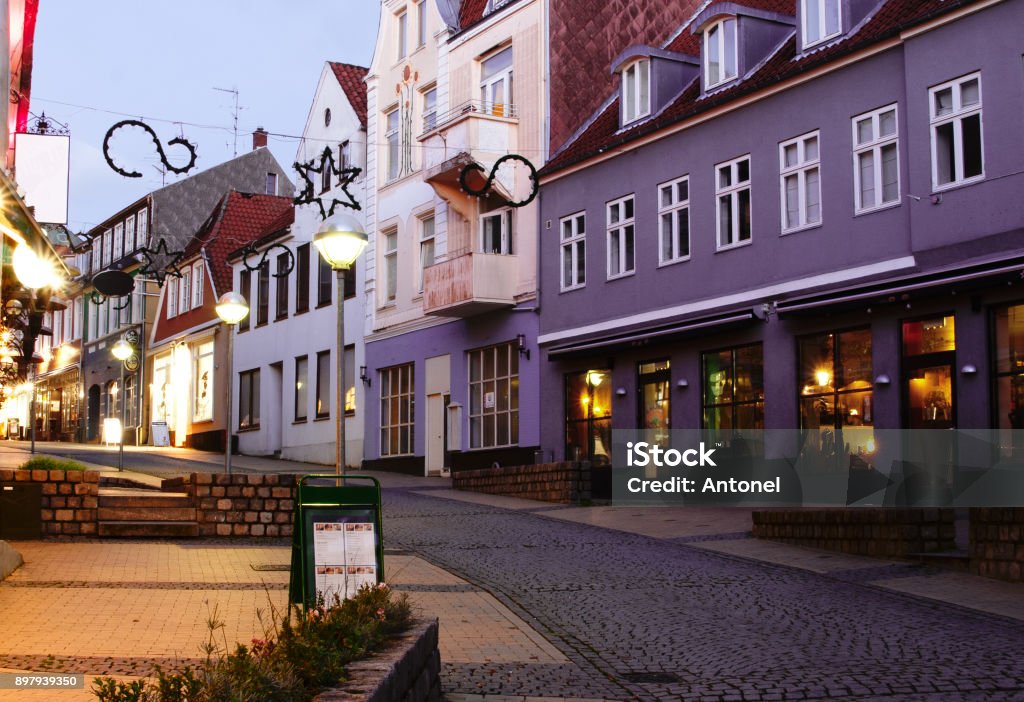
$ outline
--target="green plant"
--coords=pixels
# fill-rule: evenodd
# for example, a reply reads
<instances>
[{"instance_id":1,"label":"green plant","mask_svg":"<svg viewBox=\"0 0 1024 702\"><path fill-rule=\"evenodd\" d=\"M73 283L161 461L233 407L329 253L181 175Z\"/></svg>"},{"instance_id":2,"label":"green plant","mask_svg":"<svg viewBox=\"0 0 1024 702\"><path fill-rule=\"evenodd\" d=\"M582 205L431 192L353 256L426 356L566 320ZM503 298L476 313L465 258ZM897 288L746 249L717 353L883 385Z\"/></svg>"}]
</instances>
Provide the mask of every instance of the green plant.
<instances>
[{"instance_id":1,"label":"green plant","mask_svg":"<svg viewBox=\"0 0 1024 702\"><path fill-rule=\"evenodd\" d=\"M124 683L108 678L96 678L92 691L100 702L309 702L318 691L344 681L346 665L381 648L389 638L407 629L412 621L411 607L406 595L397 595L386 585L365 586L352 598L342 601L336 597L329 603L320 598L314 607L304 614L299 606L281 611L271 604L268 612L256 612L264 630L263 638L252 640L249 645L229 643L215 607L207 613L208 640L201 646L206 658L199 665L168 673L157 667L154 681Z\"/></svg>"},{"instance_id":2,"label":"green plant","mask_svg":"<svg viewBox=\"0 0 1024 702\"><path fill-rule=\"evenodd\" d=\"M54 470L65 471L84 471L88 469L82 464L72 460L55 457L39 455L41 456L36 456L19 466L19 470L43 470L50 471Z\"/></svg>"}]
</instances>

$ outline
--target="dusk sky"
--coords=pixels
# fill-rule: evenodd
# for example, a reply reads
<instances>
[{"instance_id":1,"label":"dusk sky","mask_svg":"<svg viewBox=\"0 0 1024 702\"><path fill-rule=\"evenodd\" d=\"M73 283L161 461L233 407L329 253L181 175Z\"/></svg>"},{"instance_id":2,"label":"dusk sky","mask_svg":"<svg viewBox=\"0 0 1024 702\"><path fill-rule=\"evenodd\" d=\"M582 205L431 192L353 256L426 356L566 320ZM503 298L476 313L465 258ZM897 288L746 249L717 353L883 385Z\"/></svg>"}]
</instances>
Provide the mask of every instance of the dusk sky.
<instances>
[{"instance_id":1,"label":"dusk sky","mask_svg":"<svg viewBox=\"0 0 1024 702\"><path fill-rule=\"evenodd\" d=\"M191 175L233 157L233 96L213 88L239 89L238 153L251 149L251 133L258 125L275 134L301 135L324 60L369 65L376 36L379 3L373 0L178 0L172 1L104 0L98 4L71 0L41 0L35 43L31 110L69 125L72 138L69 225L74 231L85 231L144 194L161 186L157 157L149 136L137 129L120 130L112 141L118 163L128 170L142 171L144 178L127 179L109 169L102 155L103 137L111 125L125 118L144 118L164 142L181 134L198 147L197 167ZM272 136L269 145L282 166L291 171L298 143L297 139ZM188 161L181 147L167 150L172 163ZM181 176L167 175L167 184Z\"/></svg>"}]
</instances>

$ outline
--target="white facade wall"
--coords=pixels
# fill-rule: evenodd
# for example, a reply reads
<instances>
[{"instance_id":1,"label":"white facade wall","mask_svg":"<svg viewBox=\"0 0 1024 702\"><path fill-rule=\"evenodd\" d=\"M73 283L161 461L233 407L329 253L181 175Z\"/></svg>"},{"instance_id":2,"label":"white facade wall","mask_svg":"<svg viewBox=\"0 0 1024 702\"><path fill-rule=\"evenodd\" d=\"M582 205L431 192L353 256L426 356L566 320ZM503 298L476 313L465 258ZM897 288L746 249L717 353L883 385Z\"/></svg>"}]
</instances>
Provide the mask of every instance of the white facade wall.
<instances>
[{"instance_id":1,"label":"white facade wall","mask_svg":"<svg viewBox=\"0 0 1024 702\"><path fill-rule=\"evenodd\" d=\"M252 273L253 289L249 330L235 335L233 362L233 432L238 433L240 452L247 455L278 455L283 459L331 465L335 463L337 360L337 295L342 294L333 282L332 304L317 308L317 296L319 255L310 241L322 222L317 204L298 206L289 237L279 241L295 253L303 243L310 243L309 311L296 315L297 269L289 275L289 313L287 318L275 322L277 306L277 281L271 274L268 324L256 326L256 272ZM366 137L358 118L329 66L325 65L295 160L302 163L314 159L318 165L325 146L332 148L337 161L339 145L348 139L356 166L365 167ZM346 417L346 464L359 467L363 456L364 386L357 374L365 362L362 327L365 269L362 257L356 264L356 296L345 302L345 344L355 344L354 378L345 379L355 390L356 415ZM255 430L239 430L239 373L258 368L260 372L260 427ZM317 352L330 351L330 417L317 420L315 409ZM295 421L296 358L305 355L308 360L306 420ZM339 205L335 212L349 214L365 223L365 170L348 189L364 210L356 211ZM332 196L344 201L345 197L336 186L322 196L327 207ZM234 289L238 291L241 262L233 264ZM273 274L279 249L273 249L268 259ZM324 124L324 110L331 108L331 125ZM304 184L300 178L295 190L300 191ZM317 179L315 193L321 194Z\"/></svg>"}]
</instances>

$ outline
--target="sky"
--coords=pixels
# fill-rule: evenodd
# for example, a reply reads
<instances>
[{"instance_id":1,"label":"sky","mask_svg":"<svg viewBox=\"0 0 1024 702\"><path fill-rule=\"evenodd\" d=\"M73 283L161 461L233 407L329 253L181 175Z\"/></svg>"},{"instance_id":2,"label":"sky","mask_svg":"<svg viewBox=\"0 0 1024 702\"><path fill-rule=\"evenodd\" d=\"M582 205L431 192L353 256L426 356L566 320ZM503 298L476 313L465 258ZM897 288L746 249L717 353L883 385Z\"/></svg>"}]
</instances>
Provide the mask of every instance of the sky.
<instances>
[{"instance_id":1,"label":"sky","mask_svg":"<svg viewBox=\"0 0 1024 702\"><path fill-rule=\"evenodd\" d=\"M376 37L379 0L98 0L41 0L35 38L30 110L68 125L71 131L69 228L82 233L164 183L152 139L140 129L120 129L112 140L112 156L125 170L143 172L143 178L126 179L109 168L101 152L105 132L119 120L140 118L154 129L163 142L181 135L197 146L198 158L193 174L232 158L234 146L233 124L234 96L213 88L239 90L238 154L252 148L251 132L259 125L272 133L300 136L324 63L329 60L369 66ZM271 136L269 146L281 165L290 171L298 145L297 139ZM173 164L188 162L183 148L164 146ZM166 175L168 184L183 176Z\"/></svg>"}]
</instances>

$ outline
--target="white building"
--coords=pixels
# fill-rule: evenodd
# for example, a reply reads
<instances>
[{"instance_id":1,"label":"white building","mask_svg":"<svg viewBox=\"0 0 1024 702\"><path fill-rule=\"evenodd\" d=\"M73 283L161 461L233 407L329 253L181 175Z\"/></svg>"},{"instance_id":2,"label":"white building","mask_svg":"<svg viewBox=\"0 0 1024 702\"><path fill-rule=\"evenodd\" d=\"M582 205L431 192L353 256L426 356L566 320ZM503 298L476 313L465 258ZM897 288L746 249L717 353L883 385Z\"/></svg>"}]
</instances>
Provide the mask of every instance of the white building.
<instances>
[{"instance_id":1,"label":"white building","mask_svg":"<svg viewBox=\"0 0 1024 702\"><path fill-rule=\"evenodd\" d=\"M275 455L285 459L331 465L335 461L337 285L335 273L323 262L311 240L323 220L319 203L296 206L293 226L279 237L258 242L258 253L247 257L251 268L267 254L265 271L249 270L238 250L232 258L234 287L249 299L251 312L236 334L233 354L234 410L233 429L238 433L240 453L251 455ZM365 168L366 138L366 68L328 61L323 68L295 161L320 167L326 148L338 168ZM359 467L363 456L364 385L360 378L360 367L365 365L362 326L364 316L362 296L355 293L364 288L364 271L361 259L345 285L346 439L346 464ZM328 211L334 201L364 206L365 182L362 171L344 191L337 176L325 167L322 173L311 173L314 194ZM363 212L338 203L335 210L363 220ZM294 269L287 273L285 247L294 257ZM301 193L305 185L301 178L296 190Z\"/></svg>"}]
</instances>

